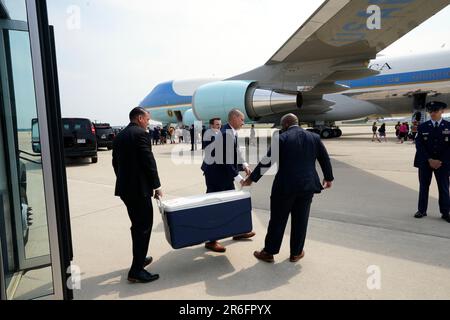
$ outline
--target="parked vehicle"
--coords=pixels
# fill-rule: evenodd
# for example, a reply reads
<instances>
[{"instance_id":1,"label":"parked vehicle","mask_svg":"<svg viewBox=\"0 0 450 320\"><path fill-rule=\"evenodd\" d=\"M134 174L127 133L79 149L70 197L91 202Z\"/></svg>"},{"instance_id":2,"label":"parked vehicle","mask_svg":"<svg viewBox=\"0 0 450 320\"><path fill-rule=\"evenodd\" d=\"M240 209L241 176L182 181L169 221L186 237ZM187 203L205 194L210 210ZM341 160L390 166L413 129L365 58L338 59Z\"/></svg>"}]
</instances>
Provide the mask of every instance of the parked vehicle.
<instances>
[{"instance_id":1,"label":"parked vehicle","mask_svg":"<svg viewBox=\"0 0 450 320\"><path fill-rule=\"evenodd\" d=\"M97 147L100 148L107 148L108 150L112 150L113 146L113 141L116 135L113 128L109 124L105 123L101 124L99 123L95 123L94 126L96 130L97 143Z\"/></svg>"},{"instance_id":2,"label":"parked vehicle","mask_svg":"<svg viewBox=\"0 0 450 320\"><path fill-rule=\"evenodd\" d=\"M65 157L70 158L91 158L92 163L98 163L96 130L93 124L89 119L79 118L62 118ZM32 147L34 153L41 153L41 147L39 137L38 119L32 119Z\"/></svg>"}]
</instances>

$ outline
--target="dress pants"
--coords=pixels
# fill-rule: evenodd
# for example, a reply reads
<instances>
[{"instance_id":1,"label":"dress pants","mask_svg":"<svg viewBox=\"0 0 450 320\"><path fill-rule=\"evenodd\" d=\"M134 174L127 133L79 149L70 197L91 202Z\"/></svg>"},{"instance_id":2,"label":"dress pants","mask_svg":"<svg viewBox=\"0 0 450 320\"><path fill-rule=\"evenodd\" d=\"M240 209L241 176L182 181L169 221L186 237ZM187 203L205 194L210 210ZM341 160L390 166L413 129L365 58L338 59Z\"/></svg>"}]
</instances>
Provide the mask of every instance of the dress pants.
<instances>
[{"instance_id":1,"label":"dress pants","mask_svg":"<svg viewBox=\"0 0 450 320\"><path fill-rule=\"evenodd\" d=\"M217 181L217 179L215 179L211 178L208 174L205 174L205 178L207 187L207 193L211 193L229 191L235 190L235 186L233 181Z\"/></svg>"},{"instance_id":2,"label":"dress pants","mask_svg":"<svg viewBox=\"0 0 450 320\"><path fill-rule=\"evenodd\" d=\"M422 213L427 213L428 204L429 196L429 189L432 179L433 171L435 176L437 183L439 191L439 203L440 211L443 216L448 216L450 209L449 182L449 169L446 167L442 167L438 170L434 170L428 166L423 167L419 168L419 175L420 187L419 200L418 211Z\"/></svg>"},{"instance_id":3,"label":"dress pants","mask_svg":"<svg viewBox=\"0 0 450 320\"><path fill-rule=\"evenodd\" d=\"M138 272L142 270L144 265L148 250L153 224L153 210L152 201L150 196L146 197L120 197L125 204L132 224L131 230L133 253L133 260L130 272Z\"/></svg>"},{"instance_id":4,"label":"dress pants","mask_svg":"<svg viewBox=\"0 0 450 320\"><path fill-rule=\"evenodd\" d=\"M264 251L270 254L274 255L279 253L288 219L291 213L291 226L290 249L291 256L292 255L298 256L303 250L305 243L310 210L314 194L312 193L308 193L306 194L298 194L288 195L272 194L271 199L271 212L268 230L265 241L265 246Z\"/></svg>"},{"instance_id":5,"label":"dress pants","mask_svg":"<svg viewBox=\"0 0 450 320\"><path fill-rule=\"evenodd\" d=\"M210 193L220 192L227 191L235 190L235 186L233 182L228 182L218 181L214 179L212 179L206 174L205 173L205 177L207 188L207 194ZM211 242L213 241L208 241Z\"/></svg>"}]
</instances>

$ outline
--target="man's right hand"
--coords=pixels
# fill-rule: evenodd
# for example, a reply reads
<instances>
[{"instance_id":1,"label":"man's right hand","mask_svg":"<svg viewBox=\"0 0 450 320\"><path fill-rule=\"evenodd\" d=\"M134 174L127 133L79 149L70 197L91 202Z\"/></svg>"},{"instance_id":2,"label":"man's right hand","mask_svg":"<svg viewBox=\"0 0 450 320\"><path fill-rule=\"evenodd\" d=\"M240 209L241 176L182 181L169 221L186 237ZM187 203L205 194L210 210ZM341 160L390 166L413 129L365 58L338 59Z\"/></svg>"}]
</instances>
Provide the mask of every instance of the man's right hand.
<instances>
[{"instance_id":1,"label":"man's right hand","mask_svg":"<svg viewBox=\"0 0 450 320\"><path fill-rule=\"evenodd\" d=\"M252 173L252 169L251 171L250 167L245 167L244 170L248 178Z\"/></svg>"},{"instance_id":2,"label":"man's right hand","mask_svg":"<svg viewBox=\"0 0 450 320\"><path fill-rule=\"evenodd\" d=\"M155 190L154 198L157 199L161 199L163 197L163 193L161 188L160 190Z\"/></svg>"},{"instance_id":3,"label":"man's right hand","mask_svg":"<svg viewBox=\"0 0 450 320\"><path fill-rule=\"evenodd\" d=\"M429 162L430 167L435 170L437 170L442 166L442 162L439 160L430 159Z\"/></svg>"},{"instance_id":4,"label":"man's right hand","mask_svg":"<svg viewBox=\"0 0 450 320\"><path fill-rule=\"evenodd\" d=\"M241 181L242 188L243 187L250 187L253 183L252 179L249 177L247 177L247 179Z\"/></svg>"},{"instance_id":5,"label":"man's right hand","mask_svg":"<svg viewBox=\"0 0 450 320\"><path fill-rule=\"evenodd\" d=\"M323 183L324 190L325 189L331 189L333 185L333 182L332 181L328 181L324 180Z\"/></svg>"}]
</instances>

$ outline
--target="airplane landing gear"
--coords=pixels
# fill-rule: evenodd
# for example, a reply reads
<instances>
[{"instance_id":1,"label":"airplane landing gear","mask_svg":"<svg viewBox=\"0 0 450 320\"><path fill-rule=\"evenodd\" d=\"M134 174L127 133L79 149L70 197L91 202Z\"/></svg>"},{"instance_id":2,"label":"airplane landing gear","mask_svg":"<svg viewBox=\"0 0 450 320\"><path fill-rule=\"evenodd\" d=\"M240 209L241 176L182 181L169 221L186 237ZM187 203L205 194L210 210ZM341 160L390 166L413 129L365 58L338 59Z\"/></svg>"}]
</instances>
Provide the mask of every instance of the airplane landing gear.
<instances>
[{"instance_id":1,"label":"airplane landing gear","mask_svg":"<svg viewBox=\"0 0 450 320\"><path fill-rule=\"evenodd\" d=\"M325 124L317 125L319 124L314 124L310 127L313 127L307 130L318 134L323 139L341 138L342 134L343 134L341 129L338 127L333 124L335 123L327 123L329 124Z\"/></svg>"}]
</instances>

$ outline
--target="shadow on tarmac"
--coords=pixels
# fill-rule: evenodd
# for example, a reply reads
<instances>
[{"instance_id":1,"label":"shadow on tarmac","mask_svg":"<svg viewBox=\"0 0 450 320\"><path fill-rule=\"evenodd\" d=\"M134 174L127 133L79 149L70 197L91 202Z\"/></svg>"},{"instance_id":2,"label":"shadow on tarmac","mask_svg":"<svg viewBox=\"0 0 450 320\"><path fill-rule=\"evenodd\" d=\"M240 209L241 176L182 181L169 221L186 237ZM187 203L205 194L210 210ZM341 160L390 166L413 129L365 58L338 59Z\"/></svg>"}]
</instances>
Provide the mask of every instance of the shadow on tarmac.
<instances>
[{"instance_id":1,"label":"shadow on tarmac","mask_svg":"<svg viewBox=\"0 0 450 320\"><path fill-rule=\"evenodd\" d=\"M149 293L175 289L198 283L204 283L207 293L213 297L225 297L249 295L281 287L288 283L290 279L298 275L301 271L301 266L287 261L281 261L275 265L259 262L255 258L255 265L237 272L226 255L218 255L207 251L202 247L172 251L161 257L147 268L148 272L157 273L161 272L159 280L149 284L142 284L129 285L126 278L128 270L119 270L96 277L83 279L82 284L83 293L81 298L89 300L99 298L104 295L117 295L122 299L131 298ZM239 245L238 241L223 242L228 248L234 244ZM195 299L195 293L185 299ZM263 279L261 275L268 275Z\"/></svg>"},{"instance_id":2,"label":"shadow on tarmac","mask_svg":"<svg viewBox=\"0 0 450 320\"><path fill-rule=\"evenodd\" d=\"M308 233L308 239L345 247L442 267L450 268L450 261L444 247L448 248L450 236L450 224L442 220L439 211L437 199L430 197L428 215L426 219L418 220L413 217L417 210L418 192L339 161L332 160L334 169L335 181L332 189L315 196L311 212L310 229ZM270 210L270 193L273 177L264 177L260 182L252 187L252 198L255 209ZM290 234L289 222L285 234ZM318 167L319 177L323 175ZM267 225L267 221L263 221L263 225ZM312 223L315 219L319 223Z\"/></svg>"},{"instance_id":3,"label":"shadow on tarmac","mask_svg":"<svg viewBox=\"0 0 450 320\"><path fill-rule=\"evenodd\" d=\"M422 220L414 219L418 195L416 191L351 166L343 162L332 160L336 180L333 188L314 198L308 234L308 239L343 247L449 269L448 249L450 236L450 225L441 220L436 199L430 198L429 217ZM244 296L267 291L285 286L293 278L302 273L301 264L293 264L279 256L276 264L272 265L255 260L251 267L237 271L226 254L222 255L206 251L203 245L191 248L171 251L160 257L147 269L151 272L160 273L161 279L149 285L128 285L126 278L128 270L121 270L95 277L82 279L82 299L93 299L117 294L119 298L131 298L197 284L206 288L207 294L213 298ZM263 226L265 233L269 218L268 210L273 177L266 177L252 187L252 200L255 208L253 218ZM231 250L238 242L226 240L221 242ZM186 295L186 299L196 299L194 285L191 297ZM163 232L162 224L155 227L154 232ZM257 248L261 248L263 243L255 242ZM289 246L289 242L284 240L283 247ZM290 233L289 222L286 234Z\"/></svg>"}]
</instances>

